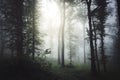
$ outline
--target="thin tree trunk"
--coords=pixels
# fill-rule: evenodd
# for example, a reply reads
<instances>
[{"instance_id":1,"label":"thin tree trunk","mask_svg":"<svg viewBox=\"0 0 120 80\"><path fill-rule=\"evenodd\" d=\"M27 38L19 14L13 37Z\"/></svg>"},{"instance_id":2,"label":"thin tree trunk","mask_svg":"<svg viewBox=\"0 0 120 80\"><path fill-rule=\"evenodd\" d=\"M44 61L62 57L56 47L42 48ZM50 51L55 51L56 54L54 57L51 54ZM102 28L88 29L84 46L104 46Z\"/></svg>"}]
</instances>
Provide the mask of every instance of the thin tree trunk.
<instances>
[{"instance_id":1,"label":"thin tree trunk","mask_svg":"<svg viewBox=\"0 0 120 80\"><path fill-rule=\"evenodd\" d=\"M62 62L61 63L64 68L65 63L64 65L64 33L65 21L65 0L63 2L63 20L62 33Z\"/></svg>"},{"instance_id":2,"label":"thin tree trunk","mask_svg":"<svg viewBox=\"0 0 120 80\"><path fill-rule=\"evenodd\" d=\"M60 34L61 30L59 28L58 39L58 64L60 64L60 56L61 50L60 41L61 43L60 36L61 38Z\"/></svg>"},{"instance_id":3,"label":"thin tree trunk","mask_svg":"<svg viewBox=\"0 0 120 80\"><path fill-rule=\"evenodd\" d=\"M84 43L84 64L86 64L86 56L85 45L85 23L83 29Z\"/></svg>"},{"instance_id":4,"label":"thin tree trunk","mask_svg":"<svg viewBox=\"0 0 120 80\"><path fill-rule=\"evenodd\" d=\"M33 0L33 14L32 12L33 16L32 14L33 21L33 25L32 23L33 29L33 39L32 42L33 40L32 47L32 57L34 61L35 53L35 0Z\"/></svg>"},{"instance_id":5,"label":"thin tree trunk","mask_svg":"<svg viewBox=\"0 0 120 80\"><path fill-rule=\"evenodd\" d=\"M95 42L94 41L95 49L95 53L97 66L98 72L100 72L100 67L98 55L97 48L97 39L96 28L93 20L94 33L95 35L94 34Z\"/></svg>"},{"instance_id":6,"label":"thin tree trunk","mask_svg":"<svg viewBox=\"0 0 120 80\"><path fill-rule=\"evenodd\" d=\"M3 26L2 25L0 30L1 32L0 38L1 36L1 49L0 56L3 57L4 51L4 35L2 34L4 34L3 30Z\"/></svg>"},{"instance_id":7,"label":"thin tree trunk","mask_svg":"<svg viewBox=\"0 0 120 80\"><path fill-rule=\"evenodd\" d=\"M103 34L103 30L102 28L101 35L101 53L102 57L103 69L105 73L107 71L106 66L106 59L104 49L104 40L103 36L104 32Z\"/></svg>"},{"instance_id":8,"label":"thin tree trunk","mask_svg":"<svg viewBox=\"0 0 120 80\"><path fill-rule=\"evenodd\" d=\"M71 35L70 24L69 26L69 49L70 49L69 53L70 65L72 65L72 55L71 48L72 50L71 45L72 45L71 42Z\"/></svg>"},{"instance_id":9,"label":"thin tree trunk","mask_svg":"<svg viewBox=\"0 0 120 80\"><path fill-rule=\"evenodd\" d=\"M70 49L70 65L72 65L72 57L71 46L71 42L69 43L70 47L69 45Z\"/></svg>"},{"instance_id":10,"label":"thin tree trunk","mask_svg":"<svg viewBox=\"0 0 120 80\"><path fill-rule=\"evenodd\" d=\"M16 31L17 35L17 43L16 41L17 53L18 59L21 59L23 55L23 32L22 34L23 28L23 19L22 21L23 15L23 1L25 0L15 0L16 4L15 6L16 8L16 13L14 14L16 14L15 18L17 19Z\"/></svg>"},{"instance_id":11,"label":"thin tree trunk","mask_svg":"<svg viewBox=\"0 0 120 80\"><path fill-rule=\"evenodd\" d=\"M119 23L120 25L120 0L117 0L117 9L118 15Z\"/></svg>"}]
</instances>

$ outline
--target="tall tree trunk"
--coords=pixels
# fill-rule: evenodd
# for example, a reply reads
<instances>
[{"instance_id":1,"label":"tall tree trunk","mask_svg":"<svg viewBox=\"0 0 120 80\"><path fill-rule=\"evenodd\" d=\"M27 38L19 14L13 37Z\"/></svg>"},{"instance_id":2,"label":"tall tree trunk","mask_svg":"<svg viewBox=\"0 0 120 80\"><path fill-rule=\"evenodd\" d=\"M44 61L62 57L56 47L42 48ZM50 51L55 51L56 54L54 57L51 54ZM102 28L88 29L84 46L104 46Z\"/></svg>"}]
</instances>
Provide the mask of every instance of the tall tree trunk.
<instances>
[{"instance_id":1,"label":"tall tree trunk","mask_svg":"<svg viewBox=\"0 0 120 80\"><path fill-rule=\"evenodd\" d=\"M117 15L118 19L117 26L118 29L117 38L115 42L116 55L115 53L114 58L115 62L113 63L116 63L115 66L117 69L118 70L120 70L120 41L119 43L120 39L120 0L116 0L117 4Z\"/></svg>"},{"instance_id":2,"label":"tall tree trunk","mask_svg":"<svg viewBox=\"0 0 120 80\"><path fill-rule=\"evenodd\" d=\"M100 72L100 67L98 55L97 48L97 36L96 31L96 27L94 23L94 21L93 21L94 33L95 35L94 36L95 40L94 38L95 42L94 43L95 47L95 51L96 61L98 72Z\"/></svg>"},{"instance_id":3,"label":"tall tree trunk","mask_svg":"<svg viewBox=\"0 0 120 80\"><path fill-rule=\"evenodd\" d=\"M93 40L93 30L92 32L93 28L92 30L91 17L91 2L93 1L89 0L90 1L86 0L87 4L88 16L89 23L89 27L90 37L89 36L90 41L90 45L91 57L91 71L93 75L95 75L97 71L96 70L95 57L94 51Z\"/></svg>"},{"instance_id":4,"label":"tall tree trunk","mask_svg":"<svg viewBox=\"0 0 120 80\"><path fill-rule=\"evenodd\" d=\"M63 20L62 33L62 62L61 63L64 68L65 63L64 65L64 33L65 21L65 0L63 2Z\"/></svg>"},{"instance_id":5,"label":"tall tree trunk","mask_svg":"<svg viewBox=\"0 0 120 80\"><path fill-rule=\"evenodd\" d=\"M106 72L106 57L104 49L104 42L105 30L105 26L107 14L106 10L107 6L107 2L108 1L104 0L103 1L97 0L96 3L99 8L97 12L98 12L98 17L97 17L99 21L100 25L99 23L100 31L99 29L100 33L100 35L101 47L100 45L101 50L101 54L102 64L104 72ZM102 13L102 14L101 15L101 13Z\"/></svg>"},{"instance_id":6,"label":"tall tree trunk","mask_svg":"<svg viewBox=\"0 0 120 80\"><path fill-rule=\"evenodd\" d=\"M60 39L61 35L60 37L61 28L59 28L58 39L58 64L60 64L60 60L61 48L61 44L60 46L61 40ZM60 27L61 27L61 26L60 25Z\"/></svg>"},{"instance_id":7,"label":"tall tree trunk","mask_svg":"<svg viewBox=\"0 0 120 80\"><path fill-rule=\"evenodd\" d=\"M0 42L1 40L1 48L0 51L1 49L0 53L0 57L3 57L4 51L4 44L5 46L4 41L4 33L3 26L0 26L0 31L1 31L0 35L1 39Z\"/></svg>"},{"instance_id":8,"label":"tall tree trunk","mask_svg":"<svg viewBox=\"0 0 120 80\"><path fill-rule=\"evenodd\" d=\"M60 19L59 31L58 36L58 64L61 64L61 60L62 62L61 58L62 56L61 57L62 53L61 55L62 51L62 32L63 22L62 18L63 20L63 11L62 13L63 8L62 10L63 6L61 2L61 0L57 0L59 1L57 2L59 6L60 10L60 17L59 15Z\"/></svg>"},{"instance_id":9,"label":"tall tree trunk","mask_svg":"<svg viewBox=\"0 0 120 80\"><path fill-rule=\"evenodd\" d=\"M69 43L70 55L69 57L70 61L70 65L72 65L72 56L71 47L72 43L71 45L71 39L69 39Z\"/></svg>"},{"instance_id":10,"label":"tall tree trunk","mask_svg":"<svg viewBox=\"0 0 120 80\"><path fill-rule=\"evenodd\" d=\"M86 49L85 42L85 24L84 22L83 32L84 40L83 38L84 42L84 64L86 64L86 54L85 47Z\"/></svg>"},{"instance_id":11,"label":"tall tree trunk","mask_svg":"<svg viewBox=\"0 0 120 80\"><path fill-rule=\"evenodd\" d=\"M35 0L33 0L33 10L32 15L33 21L32 25L33 29L33 33L32 40L33 38L32 42L33 40L32 47L32 57L34 61L35 53Z\"/></svg>"},{"instance_id":12,"label":"tall tree trunk","mask_svg":"<svg viewBox=\"0 0 120 80\"><path fill-rule=\"evenodd\" d=\"M104 33L103 28L101 30L101 53L102 57L101 55L102 59L103 68L104 72L108 71L106 69L106 58L104 48L104 37L103 39L104 35L103 37ZM102 27L102 26L101 25L101 27Z\"/></svg>"},{"instance_id":13,"label":"tall tree trunk","mask_svg":"<svg viewBox=\"0 0 120 80\"><path fill-rule=\"evenodd\" d=\"M23 55L23 18L22 20L23 16L23 1L25 0L15 0L16 5L15 3L16 11L15 15L16 14L15 16L17 20L16 19L17 23L16 26L17 40L16 45L17 43L16 47L17 45L17 55L19 59L21 59Z\"/></svg>"},{"instance_id":14,"label":"tall tree trunk","mask_svg":"<svg viewBox=\"0 0 120 80\"><path fill-rule=\"evenodd\" d=\"M119 23L120 25L120 0L117 0L117 9L118 15Z\"/></svg>"},{"instance_id":15,"label":"tall tree trunk","mask_svg":"<svg viewBox=\"0 0 120 80\"><path fill-rule=\"evenodd\" d=\"M69 61L70 59L69 64L72 65L72 51L70 50L72 50L71 37L71 33L70 24L69 27Z\"/></svg>"}]
</instances>

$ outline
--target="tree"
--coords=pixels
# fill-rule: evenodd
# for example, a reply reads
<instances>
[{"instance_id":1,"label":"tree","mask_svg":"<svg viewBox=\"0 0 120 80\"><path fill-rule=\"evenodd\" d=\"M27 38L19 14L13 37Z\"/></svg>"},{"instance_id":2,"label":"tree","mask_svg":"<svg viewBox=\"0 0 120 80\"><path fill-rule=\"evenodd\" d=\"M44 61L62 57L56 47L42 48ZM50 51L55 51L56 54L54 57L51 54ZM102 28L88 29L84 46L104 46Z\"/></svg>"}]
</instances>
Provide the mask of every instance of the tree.
<instances>
[{"instance_id":1,"label":"tree","mask_svg":"<svg viewBox=\"0 0 120 80\"><path fill-rule=\"evenodd\" d=\"M107 2L106 1L108 0L99 1L101 0L96 0L96 3L99 8L98 11L98 15L96 16L99 21L99 24L98 24L100 31L99 29L100 33L99 35L100 35L101 44L100 49L101 47L101 57L103 66L104 72L106 72L106 68L107 70L106 65L106 58L107 58L105 54L105 49L104 51L105 47L104 49L104 44L105 30L105 25L107 14L106 8L107 6ZM101 15L101 13L102 13L102 14Z\"/></svg>"},{"instance_id":2,"label":"tree","mask_svg":"<svg viewBox=\"0 0 120 80\"><path fill-rule=\"evenodd\" d=\"M98 51L97 41L98 37L97 39L97 25L95 25L95 23L92 19L93 25L94 31L93 29L94 33L94 44L95 48L94 46L96 60L97 68L98 72L100 72L100 65L99 60L98 53L97 49Z\"/></svg>"},{"instance_id":3,"label":"tree","mask_svg":"<svg viewBox=\"0 0 120 80\"><path fill-rule=\"evenodd\" d=\"M60 11L60 23L61 23L59 27L58 38L58 64L61 64L61 51L62 53L61 44L61 33L62 27L61 29L62 25L62 5L60 0L58 2L58 3Z\"/></svg>"},{"instance_id":4,"label":"tree","mask_svg":"<svg viewBox=\"0 0 120 80\"><path fill-rule=\"evenodd\" d=\"M10 32L9 27L10 29L10 25L8 25L9 21L8 22L9 15L7 14L11 11L9 9L10 5L8 5L8 1L4 0L0 0L0 17L1 15L0 21L0 25L1 23L0 28L0 45L1 43L0 48L0 56L3 57L5 52L6 47L7 49L7 43L10 41L8 41L10 33L8 32ZM8 6L5 6L6 5Z\"/></svg>"},{"instance_id":5,"label":"tree","mask_svg":"<svg viewBox=\"0 0 120 80\"><path fill-rule=\"evenodd\" d=\"M17 19L18 21L18 16L17 15L18 13L19 12L14 9L17 7L13 7L16 5L13 3L17 3L14 1L1 0L2 5L1 6L1 15L4 17L1 17L2 21L1 30L2 34L1 35L2 45L1 49L2 47L2 54L3 56L4 52L3 50L7 49L8 51L8 48L12 50L11 51L12 53L13 49L15 49L15 44L18 45L16 43L18 42L16 42L18 37L17 34L18 36L18 32L14 30L18 28L17 26L15 29L15 25L18 25L18 23L22 25L22 18L20 21L20 18L18 22ZM17 14L13 12L15 12L16 11L17 13ZM21 9L20 9L21 11L23 10ZM21 28L23 27L21 26L20 26ZM16 48L17 47L19 46L16 46Z\"/></svg>"},{"instance_id":6,"label":"tree","mask_svg":"<svg viewBox=\"0 0 120 80\"><path fill-rule=\"evenodd\" d=\"M61 34L60 36L61 29L59 29L58 38L58 64L62 63L61 62L61 56L60 58L61 52L61 43L60 45L61 41L61 38L60 40Z\"/></svg>"},{"instance_id":7,"label":"tree","mask_svg":"<svg viewBox=\"0 0 120 80\"><path fill-rule=\"evenodd\" d=\"M61 64L64 68L65 63L64 62L64 47L65 49L64 44L64 33L65 21L65 0L63 0L63 16L62 29L62 34L61 32L62 36L61 34L62 38L62 52L61 59L62 57L61 62Z\"/></svg>"},{"instance_id":8,"label":"tree","mask_svg":"<svg viewBox=\"0 0 120 80\"><path fill-rule=\"evenodd\" d=\"M4 28L3 30L4 26L3 28L4 24L3 25L4 21L4 17L5 18L3 13L4 13L2 9L3 8L4 10L2 2L3 4L3 1L1 0L0 8L1 6L0 11L0 15L4 16L1 18L0 19L0 25L1 23L0 28L0 45L1 43L0 48L0 56L2 57L4 53Z\"/></svg>"},{"instance_id":9,"label":"tree","mask_svg":"<svg viewBox=\"0 0 120 80\"><path fill-rule=\"evenodd\" d=\"M43 40L42 39L43 34L38 31L38 26L40 25L37 25L37 21L39 21L37 17L41 17L41 15L37 15L36 12L37 11L36 6L37 0L33 0L29 1L31 0L28 0L24 1L24 20L23 18L24 22L24 32L23 30L24 34L24 54L28 57L30 57L31 56L34 61L35 55L36 54L40 54L41 52L41 48Z\"/></svg>"},{"instance_id":10,"label":"tree","mask_svg":"<svg viewBox=\"0 0 120 80\"><path fill-rule=\"evenodd\" d=\"M17 37L16 42L16 46L17 48L16 49L18 58L21 58L23 55L23 18L22 20L23 14L23 1L25 0L14 0L12 6L12 7L14 11L13 12L14 16L13 16L16 21L15 20L14 26L15 24L15 27L16 39Z\"/></svg>"},{"instance_id":11,"label":"tree","mask_svg":"<svg viewBox=\"0 0 120 80\"><path fill-rule=\"evenodd\" d=\"M115 40L115 46L114 44L115 48L115 52L113 60L114 58L114 64L113 62L115 69L120 70L119 68L120 66L120 54L119 56L120 48L120 41L119 43L120 39L120 1L118 0L116 0L117 7L116 5L117 9L117 15L116 13L117 21L117 27L118 31L116 35L117 35L116 39Z\"/></svg>"},{"instance_id":12,"label":"tree","mask_svg":"<svg viewBox=\"0 0 120 80\"><path fill-rule=\"evenodd\" d=\"M35 6L36 0L33 0L33 38L32 42L33 41L32 46L32 50L33 52L32 53L32 57L34 61L35 53Z\"/></svg>"},{"instance_id":13,"label":"tree","mask_svg":"<svg viewBox=\"0 0 120 80\"><path fill-rule=\"evenodd\" d=\"M95 57L94 49L93 40L93 34L92 21L91 10L91 6L92 0L86 0L87 6L88 15L89 27L89 37L90 43L91 57L91 70L93 74L96 74L96 70Z\"/></svg>"},{"instance_id":14,"label":"tree","mask_svg":"<svg viewBox=\"0 0 120 80\"><path fill-rule=\"evenodd\" d=\"M120 20L120 1L118 0L116 0L117 4L117 8L118 16L119 22Z\"/></svg>"}]
</instances>

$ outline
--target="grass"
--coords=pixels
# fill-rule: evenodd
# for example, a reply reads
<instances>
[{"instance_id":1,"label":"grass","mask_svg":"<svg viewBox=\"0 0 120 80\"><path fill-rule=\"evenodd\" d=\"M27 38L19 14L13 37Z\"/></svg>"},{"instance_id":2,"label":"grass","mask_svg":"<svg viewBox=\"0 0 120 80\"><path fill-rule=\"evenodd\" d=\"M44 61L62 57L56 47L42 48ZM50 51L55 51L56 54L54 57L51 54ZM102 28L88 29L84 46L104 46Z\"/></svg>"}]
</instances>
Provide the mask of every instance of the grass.
<instances>
[{"instance_id":1,"label":"grass","mask_svg":"<svg viewBox=\"0 0 120 80\"><path fill-rule=\"evenodd\" d=\"M60 80L86 80L88 79L84 76L87 76L89 72L89 68L88 65L79 65L71 67L68 66L68 65L64 67L62 67L59 65L56 66L56 65L52 67L52 73L58 76Z\"/></svg>"},{"instance_id":2,"label":"grass","mask_svg":"<svg viewBox=\"0 0 120 80\"><path fill-rule=\"evenodd\" d=\"M84 64L71 66L67 65L65 67L61 67L61 66L57 64L57 61L52 60L53 65L48 65L47 61L44 61L46 62L40 60L39 62L25 59L21 63L19 62L15 59L5 59L1 60L0 58L0 80L120 80L119 75L120 77L120 72L118 71L119 72L114 71L110 71L105 73L101 72L101 74L96 76L91 76L90 70L90 66Z\"/></svg>"},{"instance_id":3,"label":"grass","mask_svg":"<svg viewBox=\"0 0 120 80\"><path fill-rule=\"evenodd\" d=\"M60 67L60 65L56 65L52 67L52 73L59 77L59 80L120 80L120 76L119 78L120 74L120 71L117 71L117 72L113 70L112 71L102 72L98 73L100 74L95 75L91 75L90 68L90 66L88 65L83 64L79 65L75 65L74 67L65 67L67 66L63 67Z\"/></svg>"}]
</instances>

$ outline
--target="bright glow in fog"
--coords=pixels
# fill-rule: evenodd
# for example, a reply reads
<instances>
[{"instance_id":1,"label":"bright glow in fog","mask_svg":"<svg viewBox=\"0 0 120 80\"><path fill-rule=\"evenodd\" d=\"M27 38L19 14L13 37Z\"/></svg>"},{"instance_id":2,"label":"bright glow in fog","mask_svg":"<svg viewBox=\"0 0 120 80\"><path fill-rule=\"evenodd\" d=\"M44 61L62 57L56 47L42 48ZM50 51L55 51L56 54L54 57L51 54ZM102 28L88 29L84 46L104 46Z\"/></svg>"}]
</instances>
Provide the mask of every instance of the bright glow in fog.
<instances>
[{"instance_id":1,"label":"bright glow in fog","mask_svg":"<svg viewBox=\"0 0 120 80\"><path fill-rule=\"evenodd\" d=\"M36 7L37 11L36 9L37 18L36 16L37 21L37 25L39 28L40 33L44 34L44 41L43 46L45 47L41 47L45 50L50 48L51 50L51 54L47 55L47 57L57 59L58 55L58 35L60 26L62 22L61 19L61 15L62 15L60 10L61 10L59 5L58 7L58 2L55 2L58 0L36 0L38 1ZM85 49L86 56L86 60L89 61L91 61L87 58L90 58L90 52L89 41L87 40L85 40L85 48L84 45L84 38L88 38L87 33L85 29L87 29L84 27L88 27L88 21L83 19L83 17L88 15L87 14L83 14L81 15L82 10L86 10L83 8L81 10L80 5L70 6L68 5L70 4L66 4L67 8L66 13L65 11L66 16L65 25L65 44L65 59L67 62L69 55L70 51L68 50L70 49L69 44L69 28L72 27L72 35L77 38L74 38L74 48L72 50L74 53L73 59L73 63L79 62L78 63L82 62L83 64L84 56L84 51ZM113 51L112 48L113 40L107 36L105 36L105 42L104 40L105 46L105 54L113 54L112 51ZM114 16L111 16L109 15L106 23L112 23L109 25L116 24L114 20L116 13L117 12L113 11L114 12L110 14L114 14ZM107 33L111 35L115 36L111 30L114 30L110 28L106 28L105 31ZM113 7L115 10L115 4L114 6L111 4L115 2L112 2L109 6ZM100 46L100 43L97 45ZM82 7L84 6L82 5L81 5ZM71 22L69 21L72 20ZM110 22L112 21L113 23ZM82 16L83 15L85 16ZM41 34L40 35L41 37Z\"/></svg>"},{"instance_id":2,"label":"bright glow in fog","mask_svg":"<svg viewBox=\"0 0 120 80\"><path fill-rule=\"evenodd\" d=\"M38 14L41 14L38 20L39 20L38 22L39 28L42 33L45 33L44 40L45 45L44 43L44 49L46 49L51 48L52 52L52 56L55 58L58 58L56 57L57 53L58 39L58 32L60 25L60 11L56 3L52 0L42 0L40 1L38 0L37 8L38 10L37 9Z\"/></svg>"},{"instance_id":3,"label":"bright glow in fog","mask_svg":"<svg viewBox=\"0 0 120 80\"><path fill-rule=\"evenodd\" d=\"M40 1L38 0L37 9L37 15L39 14L41 15L37 17L38 19L37 24L39 27L39 29L41 33L45 33L44 40L44 50L50 48L51 50L51 54L48 54L47 57L52 58L53 58L57 59L58 55L58 34L61 22L60 19L61 21L61 12L58 5L57 4L54 0L42 0ZM81 21L76 19L75 19L72 25L73 29L72 31L74 36L75 35L76 37L75 42L75 46L74 51L75 51L73 59L74 62L83 62L84 55L84 51L83 47L84 45L83 24L79 22ZM70 23L66 24L65 29L65 59L68 60L69 54L68 45L69 45L67 36L69 36L67 30L69 26L67 25Z\"/></svg>"}]
</instances>

